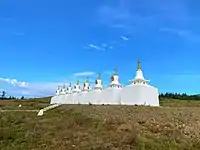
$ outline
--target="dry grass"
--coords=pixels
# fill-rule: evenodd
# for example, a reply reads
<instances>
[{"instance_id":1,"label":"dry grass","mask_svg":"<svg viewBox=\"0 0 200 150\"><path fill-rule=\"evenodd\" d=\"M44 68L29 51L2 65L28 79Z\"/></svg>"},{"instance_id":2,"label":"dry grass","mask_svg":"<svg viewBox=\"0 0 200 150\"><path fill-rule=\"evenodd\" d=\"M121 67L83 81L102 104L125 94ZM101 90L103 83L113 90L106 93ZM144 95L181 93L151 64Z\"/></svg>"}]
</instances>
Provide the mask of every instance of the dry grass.
<instances>
[{"instance_id":1,"label":"dry grass","mask_svg":"<svg viewBox=\"0 0 200 150\"><path fill-rule=\"evenodd\" d=\"M56 109L46 112L43 117L37 117L35 113L18 112L16 113L8 112L0 114L0 149L7 150L40 150L38 149L45 150L69 150L73 149L82 150L134 150L132 149L141 150L170 150L187 150L191 149L198 150L200 149L200 111L199 106L200 102L192 101L181 101L169 100L162 102L162 105L167 107L154 108L150 107L115 106L92 106L72 105L62 106ZM45 104L45 100L41 100L40 104ZM41 105L36 102L33 107ZM5 105L12 105L3 103ZM27 102L26 105L29 107Z\"/></svg>"},{"instance_id":2,"label":"dry grass","mask_svg":"<svg viewBox=\"0 0 200 150\"><path fill-rule=\"evenodd\" d=\"M50 101L50 98L36 98L38 99L22 100L0 100L0 111L1 109L4 110L25 110L29 109L33 110L34 109L38 109L43 108L49 105ZM19 108L18 106L19 106L20 103L23 106Z\"/></svg>"}]
</instances>

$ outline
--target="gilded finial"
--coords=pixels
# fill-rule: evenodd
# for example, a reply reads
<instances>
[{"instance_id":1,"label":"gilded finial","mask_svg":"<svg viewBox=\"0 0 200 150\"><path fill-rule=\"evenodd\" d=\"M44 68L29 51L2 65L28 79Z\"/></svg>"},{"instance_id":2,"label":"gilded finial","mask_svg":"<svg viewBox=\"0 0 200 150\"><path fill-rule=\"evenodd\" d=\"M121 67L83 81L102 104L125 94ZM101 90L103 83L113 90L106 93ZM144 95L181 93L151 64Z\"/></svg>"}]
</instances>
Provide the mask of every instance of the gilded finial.
<instances>
[{"instance_id":1,"label":"gilded finial","mask_svg":"<svg viewBox=\"0 0 200 150\"><path fill-rule=\"evenodd\" d=\"M140 70L141 70L140 60L138 60L138 64L137 69Z\"/></svg>"},{"instance_id":2,"label":"gilded finial","mask_svg":"<svg viewBox=\"0 0 200 150\"><path fill-rule=\"evenodd\" d=\"M77 86L79 83L79 78L77 81Z\"/></svg>"},{"instance_id":3,"label":"gilded finial","mask_svg":"<svg viewBox=\"0 0 200 150\"><path fill-rule=\"evenodd\" d=\"M114 75L118 75L118 71L116 67L114 70Z\"/></svg>"},{"instance_id":4,"label":"gilded finial","mask_svg":"<svg viewBox=\"0 0 200 150\"><path fill-rule=\"evenodd\" d=\"M101 76L99 72L98 75L98 79L101 79Z\"/></svg>"},{"instance_id":5,"label":"gilded finial","mask_svg":"<svg viewBox=\"0 0 200 150\"><path fill-rule=\"evenodd\" d=\"M86 78L86 83L89 83L89 77Z\"/></svg>"}]
</instances>

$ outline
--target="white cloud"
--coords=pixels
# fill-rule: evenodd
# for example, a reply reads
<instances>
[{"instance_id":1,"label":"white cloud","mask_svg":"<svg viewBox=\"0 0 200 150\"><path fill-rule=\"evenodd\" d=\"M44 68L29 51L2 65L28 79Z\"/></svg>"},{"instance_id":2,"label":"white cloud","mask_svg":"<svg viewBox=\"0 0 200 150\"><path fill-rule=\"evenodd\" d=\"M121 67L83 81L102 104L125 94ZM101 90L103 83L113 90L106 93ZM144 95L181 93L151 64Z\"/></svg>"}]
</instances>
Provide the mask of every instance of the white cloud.
<instances>
[{"instance_id":1,"label":"white cloud","mask_svg":"<svg viewBox=\"0 0 200 150\"><path fill-rule=\"evenodd\" d=\"M103 43L102 45L103 47L107 47L107 44Z\"/></svg>"},{"instance_id":2,"label":"white cloud","mask_svg":"<svg viewBox=\"0 0 200 150\"><path fill-rule=\"evenodd\" d=\"M79 72L74 74L74 76L91 76L97 74L94 72L87 71L89 72L85 71L87 72Z\"/></svg>"},{"instance_id":3,"label":"white cloud","mask_svg":"<svg viewBox=\"0 0 200 150\"><path fill-rule=\"evenodd\" d=\"M88 47L89 47L96 50L101 51L105 51L105 49L93 44L89 44Z\"/></svg>"},{"instance_id":4,"label":"white cloud","mask_svg":"<svg viewBox=\"0 0 200 150\"><path fill-rule=\"evenodd\" d=\"M30 83L26 86L22 87L17 86L7 87L6 86L7 96L15 96L17 97L24 96L28 98L31 97L43 97L50 96L54 95L56 90L58 86L61 86L65 83L59 82L52 83L48 82L44 83L46 82L42 83ZM68 85L68 83L65 84Z\"/></svg>"},{"instance_id":5,"label":"white cloud","mask_svg":"<svg viewBox=\"0 0 200 150\"><path fill-rule=\"evenodd\" d=\"M26 82L21 82L16 79L2 78L0 78L0 82L5 82L13 86L24 87L25 87L29 84Z\"/></svg>"},{"instance_id":6,"label":"white cloud","mask_svg":"<svg viewBox=\"0 0 200 150\"><path fill-rule=\"evenodd\" d=\"M130 39L128 37L122 36L121 35L121 39L125 41L128 41Z\"/></svg>"},{"instance_id":7,"label":"white cloud","mask_svg":"<svg viewBox=\"0 0 200 150\"><path fill-rule=\"evenodd\" d=\"M109 49L113 49L113 46L109 46Z\"/></svg>"}]
</instances>

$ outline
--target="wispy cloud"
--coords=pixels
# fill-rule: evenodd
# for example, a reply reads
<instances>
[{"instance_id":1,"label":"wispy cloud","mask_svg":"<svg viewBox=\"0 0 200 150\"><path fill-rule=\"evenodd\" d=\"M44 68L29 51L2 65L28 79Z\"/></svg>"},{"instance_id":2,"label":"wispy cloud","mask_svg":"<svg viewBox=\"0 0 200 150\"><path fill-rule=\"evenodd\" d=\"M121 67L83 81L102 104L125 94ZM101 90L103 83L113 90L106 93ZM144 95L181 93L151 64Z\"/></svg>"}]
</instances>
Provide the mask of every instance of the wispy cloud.
<instances>
[{"instance_id":1,"label":"wispy cloud","mask_svg":"<svg viewBox=\"0 0 200 150\"><path fill-rule=\"evenodd\" d=\"M128 41L130 39L128 37L122 36L121 35L121 39L125 41Z\"/></svg>"},{"instance_id":2,"label":"wispy cloud","mask_svg":"<svg viewBox=\"0 0 200 150\"><path fill-rule=\"evenodd\" d=\"M122 36L120 37L116 40L112 40L107 42L105 42L101 44L100 45L100 46L92 44L90 44L86 46L82 47L85 49L91 50L104 51L115 49L113 48L116 47L120 45L121 45L122 40L123 41L127 41L131 39L130 38L126 36Z\"/></svg>"},{"instance_id":3,"label":"wispy cloud","mask_svg":"<svg viewBox=\"0 0 200 150\"><path fill-rule=\"evenodd\" d=\"M112 27L119 28L125 28L129 26L130 25L131 17L132 16L129 10L130 9L128 9L121 4L116 5L118 6L110 5L104 5L100 7L99 8L97 12L98 14L98 18L100 19L101 23L106 24Z\"/></svg>"},{"instance_id":4,"label":"wispy cloud","mask_svg":"<svg viewBox=\"0 0 200 150\"><path fill-rule=\"evenodd\" d=\"M114 41L111 42L99 44L101 45L99 46L92 44L90 44L86 46L84 46L84 49L93 50L101 51L105 51L109 50L114 49L113 43L114 44L118 43L117 42L117 41L112 42Z\"/></svg>"},{"instance_id":5,"label":"wispy cloud","mask_svg":"<svg viewBox=\"0 0 200 150\"><path fill-rule=\"evenodd\" d=\"M105 48L103 47L92 44L90 44L86 46L83 47L86 49L94 50L101 51L105 51Z\"/></svg>"},{"instance_id":6,"label":"wispy cloud","mask_svg":"<svg viewBox=\"0 0 200 150\"><path fill-rule=\"evenodd\" d=\"M14 35L19 36L23 36L25 34L22 32L13 32Z\"/></svg>"},{"instance_id":7,"label":"wispy cloud","mask_svg":"<svg viewBox=\"0 0 200 150\"><path fill-rule=\"evenodd\" d=\"M95 72L87 71L85 72L79 72L74 74L74 76L80 76L78 77L83 76L91 76L97 74Z\"/></svg>"},{"instance_id":8,"label":"wispy cloud","mask_svg":"<svg viewBox=\"0 0 200 150\"><path fill-rule=\"evenodd\" d=\"M0 82L5 82L13 86L24 87L25 87L29 84L26 82L21 82L16 79L2 78L0 78Z\"/></svg>"},{"instance_id":9,"label":"wispy cloud","mask_svg":"<svg viewBox=\"0 0 200 150\"><path fill-rule=\"evenodd\" d=\"M102 45L103 47L107 47L107 44L103 43Z\"/></svg>"},{"instance_id":10,"label":"wispy cloud","mask_svg":"<svg viewBox=\"0 0 200 150\"><path fill-rule=\"evenodd\" d=\"M161 28L160 31L163 32L168 32L179 36L185 40L188 41L196 42L200 42L200 35L194 34L195 33L189 30L182 30L171 28Z\"/></svg>"},{"instance_id":11,"label":"wispy cloud","mask_svg":"<svg viewBox=\"0 0 200 150\"><path fill-rule=\"evenodd\" d=\"M65 83L67 85L70 83L66 82L68 83L63 82L50 82L34 83L20 82L15 79L1 78L0 79L0 85L2 86L1 82L7 83L8 86L7 87L4 83L3 85L6 87L1 87L1 89L6 91L8 96L14 96L21 97L19 96L32 97L41 97L50 96L55 94L55 90L56 90L58 86L62 86Z\"/></svg>"},{"instance_id":12,"label":"wispy cloud","mask_svg":"<svg viewBox=\"0 0 200 150\"><path fill-rule=\"evenodd\" d=\"M109 49L113 49L113 46L109 46Z\"/></svg>"},{"instance_id":13,"label":"wispy cloud","mask_svg":"<svg viewBox=\"0 0 200 150\"><path fill-rule=\"evenodd\" d=\"M191 11L190 8L189 1L182 1L176 0L178 1L170 0L153 0L149 1L147 0L138 2L130 0L116 0L115 3L105 4L101 5L97 10L97 18L100 23L109 27L112 27L120 29L124 29L130 31L130 30L134 32L137 31L142 31L137 29L147 30L152 29L153 29L166 24L167 21L169 25L174 25L179 26L184 25L193 24L196 19L199 19L191 15Z\"/></svg>"}]
</instances>

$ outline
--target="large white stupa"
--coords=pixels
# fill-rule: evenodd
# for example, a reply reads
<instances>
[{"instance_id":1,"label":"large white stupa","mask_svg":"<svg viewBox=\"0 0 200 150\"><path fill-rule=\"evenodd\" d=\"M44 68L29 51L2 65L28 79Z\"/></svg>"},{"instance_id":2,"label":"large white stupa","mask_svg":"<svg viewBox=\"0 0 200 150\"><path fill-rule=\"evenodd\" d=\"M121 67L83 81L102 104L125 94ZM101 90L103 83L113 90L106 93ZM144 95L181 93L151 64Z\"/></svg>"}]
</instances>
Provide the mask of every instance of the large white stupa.
<instances>
[{"instance_id":1,"label":"large white stupa","mask_svg":"<svg viewBox=\"0 0 200 150\"><path fill-rule=\"evenodd\" d=\"M148 84L149 80L147 80L144 78L142 70L140 65L140 61L138 61L138 65L136 73L135 78L132 80L130 85L124 87L120 84L119 77L117 70L116 69L114 73L111 77L111 82L107 88L103 90L102 81L99 73L97 80L96 78L95 83L93 90L90 86L89 80L87 77L87 79L84 83L82 89L81 88L78 80L77 83L76 82L73 88L71 86L71 82L70 84L66 89L64 84L63 88L58 87L57 92L56 90L56 95L52 97L51 102L51 104L86 104L103 105L101 104L108 105L106 104L113 105L142 105L155 106L159 106L159 98L158 89Z\"/></svg>"},{"instance_id":2,"label":"large white stupa","mask_svg":"<svg viewBox=\"0 0 200 150\"><path fill-rule=\"evenodd\" d=\"M149 80L147 80L144 78L142 70L140 65L140 61L138 61L138 65L135 77L132 81L131 79L131 84L123 88L121 94L121 103L127 105L144 105L159 106L159 96L158 89L148 84Z\"/></svg>"}]
</instances>

